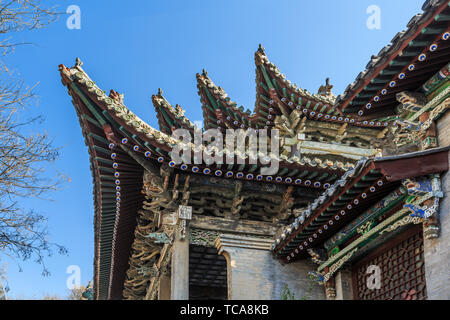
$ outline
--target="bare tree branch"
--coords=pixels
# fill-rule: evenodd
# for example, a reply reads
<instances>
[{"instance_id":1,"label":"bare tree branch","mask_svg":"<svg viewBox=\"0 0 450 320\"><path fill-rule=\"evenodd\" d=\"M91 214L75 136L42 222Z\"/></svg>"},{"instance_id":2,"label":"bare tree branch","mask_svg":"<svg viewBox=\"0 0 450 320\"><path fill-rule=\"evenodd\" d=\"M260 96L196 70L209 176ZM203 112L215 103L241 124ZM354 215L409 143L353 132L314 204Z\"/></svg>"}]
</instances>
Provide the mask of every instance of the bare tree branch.
<instances>
[{"instance_id":1,"label":"bare tree branch","mask_svg":"<svg viewBox=\"0 0 450 320\"><path fill-rule=\"evenodd\" d=\"M27 260L31 258L43 266L43 274L47 275L48 271L44 263L44 258L53 254L55 248L61 255L67 252L63 246L48 241L47 221L44 216L33 211L24 209L20 205L21 198L40 198L48 192L56 190L62 179L53 177L45 171L58 157L60 149L53 147L51 140L47 134L31 131L43 121L40 116L25 118L27 108L37 104L36 98L33 93L33 88L26 87L21 79L11 72L4 64L0 63L0 253L22 260ZM53 8L43 8L38 0L14 0L4 1L0 0L0 34L5 34L40 28L54 21L56 13ZM10 39L0 41L0 51L4 54L9 53L16 45Z\"/></svg>"},{"instance_id":2,"label":"bare tree branch","mask_svg":"<svg viewBox=\"0 0 450 320\"><path fill-rule=\"evenodd\" d=\"M17 0L3 1L0 1L0 34L41 28L53 22L58 17L54 7L48 8L43 8L39 0Z\"/></svg>"},{"instance_id":3,"label":"bare tree branch","mask_svg":"<svg viewBox=\"0 0 450 320\"><path fill-rule=\"evenodd\" d=\"M0 34L11 34L26 30L39 29L55 21L61 13L56 11L55 7L44 8L41 4L41 0L0 0ZM14 51L16 47L28 43L14 43L11 36L0 41L0 55L6 55Z\"/></svg>"}]
</instances>

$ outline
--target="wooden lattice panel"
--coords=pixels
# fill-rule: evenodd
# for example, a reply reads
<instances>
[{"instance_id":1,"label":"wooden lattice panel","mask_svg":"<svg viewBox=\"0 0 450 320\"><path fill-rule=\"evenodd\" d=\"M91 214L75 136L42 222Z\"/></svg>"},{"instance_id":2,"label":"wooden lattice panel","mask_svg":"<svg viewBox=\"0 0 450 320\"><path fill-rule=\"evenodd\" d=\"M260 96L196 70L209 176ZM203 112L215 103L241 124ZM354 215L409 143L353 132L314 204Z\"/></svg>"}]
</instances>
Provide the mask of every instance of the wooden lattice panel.
<instances>
[{"instance_id":1,"label":"wooden lattice panel","mask_svg":"<svg viewBox=\"0 0 450 320\"><path fill-rule=\"evenodd\" d=\"M396 238L389 240L387 244L377 249L371 254L355 264L352 269L353 277L353 286L355 299L368 300L423 300L427 299L426 290L423 239L421 224L404 232ZM370 289L366 282L371 275L366 273L370 265L378 266L381 271L380 289Z\"/></svg>"}]
</instances>

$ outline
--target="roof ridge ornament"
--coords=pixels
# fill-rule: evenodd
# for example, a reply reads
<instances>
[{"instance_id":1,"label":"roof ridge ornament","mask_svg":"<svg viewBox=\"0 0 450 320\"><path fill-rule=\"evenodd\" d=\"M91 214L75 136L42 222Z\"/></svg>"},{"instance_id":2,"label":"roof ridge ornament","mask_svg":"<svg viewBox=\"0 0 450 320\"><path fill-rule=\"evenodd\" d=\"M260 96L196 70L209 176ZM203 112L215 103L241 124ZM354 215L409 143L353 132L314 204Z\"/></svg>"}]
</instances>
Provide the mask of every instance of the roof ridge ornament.
<instances>
[{"instance_id":1,"label":"roof ridge ornament","mask_svg":"<svg viewBox=\"0 0 450 320\"><path fill-rule=\"evenodd\" d=\"M80 67L84 64L83 63L79 57L76 57L75 66L76 67Z\"/></svg>"},{"instance_id":2,"label":"roof ridge ornament","mask_svg":"<svg viewBox=\"0 0 450 320\"><path fill-rule=\"evenodd\" d=\"M328 77L327 76L325 85L320 86L320 88L318 90L318 94L321 95L327 95L332 94L332 91L333 85L330 85L329 80L331 79Z\"/></svg>"},{"instance_id":3,"label":"roof ridge ornament","mask_svg":"<svg viewBox=\"0 0 450 320\"><path fill-rule=\"evenodd\" d=\"M265 48L261 45L263 44L259 44L258 50L257 51L261 53L265 54Z\"/></svg>"},{"instance_id":4,"label":"roof ridge ornament","mask_svg":"<svg viewBox=\"0 0 450 320\"><path fill-rule=\"evenodd\" d=\"M185 110L178 104L176 104L175 107L175 114L180 117L183 116L184 116L185 112Z\"/></svg>"},{"instance_id":5,"label":"roof ridge ornament","mask_svg":"<svg viewBox=\"0 0 450 320\"><path fill-rule=\"evenodd\" d=\"M438 0L426 0L422 6L422 10L424 11L428 9L430 7L434 7L438 5L440 1Z\"/></svg>"},{"instance_id":6,"label":"roof ridge ornament","mask_svg":"<svg viewBox=\"0 0 450 320\"><path fill-rule=\"evenodd\" d=\"M124 94L120 94L120 93L112 89L111 88L109 95L110 99L111 98L118 103L123 104L124 102Z\"/></svg>"},{"instance_id":7,"label":"roof ridge ornament","mask_svg":"<svg viewBox=\"0 0 450 320\"><path fill-rule=\"evenodd\" d=\"M330 100L333 101L337 100L336 99L336 97L332 92L333 84L332 86L329 82L330 78L328 77L327 76L325 83L325 85L320 86L320 87L317 94L320 96L325 97Z\"/></svg>"}]
</instances>

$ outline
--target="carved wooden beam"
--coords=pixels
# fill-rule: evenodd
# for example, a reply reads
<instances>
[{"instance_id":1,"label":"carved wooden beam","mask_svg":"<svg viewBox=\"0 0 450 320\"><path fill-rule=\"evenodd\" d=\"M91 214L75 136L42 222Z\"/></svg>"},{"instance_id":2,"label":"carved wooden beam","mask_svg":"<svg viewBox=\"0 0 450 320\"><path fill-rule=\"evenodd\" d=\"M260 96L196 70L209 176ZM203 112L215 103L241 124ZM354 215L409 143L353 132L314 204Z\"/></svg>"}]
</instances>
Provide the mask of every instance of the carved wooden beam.
<instances>
[{"instance_id":1,"label":"carved wooden beam","mask_svg":"<svg viewBox=\"0 0 450 320\"><path fill-rule=\"evenodd\" d=\"M231 210L231 217L227 215L226 217L228 218L235 217L239 218L239 213L241 209L243 200L244 202L244 198L245 197L241 196L242 186L242 182L239 181L235 186Z\"/></svg>"},{"instance_id":2,"label":"carved wooden beam","mask_svg":"<svg viewBox=\"0 0 450 320\"><path fill-rule=\"evenodd\" d=\"M278 212L277 216L273 218L274 223L276 223L280 221L280 220L284 220L288 218L291 213L290 209L293 205L294 201L294 197L291 197L293 190L293 186L289 186L286 190L283 196L280 204L278 208Z\"/></svg>"}]
</instances>

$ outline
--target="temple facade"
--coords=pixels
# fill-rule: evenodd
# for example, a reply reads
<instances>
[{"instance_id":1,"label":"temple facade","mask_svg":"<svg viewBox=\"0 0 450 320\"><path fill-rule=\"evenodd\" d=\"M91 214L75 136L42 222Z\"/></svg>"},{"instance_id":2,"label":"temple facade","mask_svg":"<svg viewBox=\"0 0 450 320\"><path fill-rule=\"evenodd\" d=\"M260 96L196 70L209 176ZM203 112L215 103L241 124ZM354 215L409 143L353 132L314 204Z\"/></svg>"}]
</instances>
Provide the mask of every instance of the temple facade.
<instances>
[{"instance_id":1,"label":"temple facade","mask_svg":"<svg viewBox=\"0 0 450 320\"><path fill-rule=\"evenodd\" d=\"M78 58L74 67L59 66L62 81L72 99L89 153L93 180L95 246L93 292L94 299L168 300L173 299L324 299L342 300L365 299L450 299L450 213L450 176L448 172L450 143L449 83L450 63L450 1L428 0L423 4L423 12L413 17L405 30L397 33L389 44L372 57L366 67L339 97L334 95L329 80L314 94L291 83L269 59L261 44L255 53L256 100L253 112L237 106L220 86L216 85L205 71L196 75L204 122L201 129L185 117L183 107L169 104L160 89L152 98L160 130L151 127L125 106L123 95L113 90L107 95L85 72ZM259 152L252 149L252 138L259 138ZM182 150L183 157L177 159L175 150ZM227 140L230 133L236 133L236 139ZM263 147L261 136L268 137ZM205 139L210 132L215 139ZM276 163L276 170L267 169Z\"/></svg>"}]
</instances>

